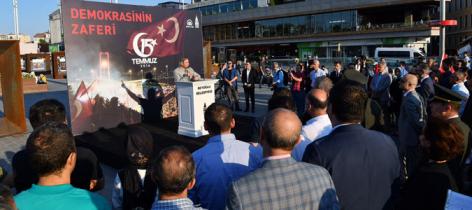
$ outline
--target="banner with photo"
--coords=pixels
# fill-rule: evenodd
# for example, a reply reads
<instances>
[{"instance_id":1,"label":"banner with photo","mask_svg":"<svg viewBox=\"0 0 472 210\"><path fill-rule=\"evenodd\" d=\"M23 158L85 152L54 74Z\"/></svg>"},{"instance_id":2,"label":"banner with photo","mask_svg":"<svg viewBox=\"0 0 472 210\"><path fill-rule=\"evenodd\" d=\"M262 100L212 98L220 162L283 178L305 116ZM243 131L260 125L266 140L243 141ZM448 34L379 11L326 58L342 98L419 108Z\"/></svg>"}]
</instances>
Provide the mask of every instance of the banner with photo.
<instances>
[{"instance_id":1,"label":"banner with photo","mask_svg":"<svg viewBox=\"0 0 472 210\"><path fill-rule=\"evenodd\" d=\"M175 96L175 85L173 77L173 70L179 66L180 60L184 57L189 58L191 67L203 76L203 61L201 19L201 12L158 7L103 3L73 0L62 0L62 9L69 96L72 130L75 135L95 131L101 128L108 128L115 127L120 123L133 124L141 122L141 107L121 86L122 80L127 87L139 97L145 98L147 91L146 75L152 75L162 87L164 95L164 103L161 114L165 118L177 115L177 104Z\"/></svg>"}]
</instances>

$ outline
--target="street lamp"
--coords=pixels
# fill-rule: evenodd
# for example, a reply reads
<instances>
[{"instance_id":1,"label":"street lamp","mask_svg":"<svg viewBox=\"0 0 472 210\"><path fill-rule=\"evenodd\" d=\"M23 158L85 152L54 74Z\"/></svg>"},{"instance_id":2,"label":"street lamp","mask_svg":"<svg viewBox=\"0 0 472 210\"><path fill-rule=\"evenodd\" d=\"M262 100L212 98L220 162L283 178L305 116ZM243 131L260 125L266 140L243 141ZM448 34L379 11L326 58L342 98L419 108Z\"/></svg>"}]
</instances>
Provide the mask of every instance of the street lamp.
<instances>
[{"instance_id":1,"label":"street lamp","mask_svg":"<svg viewBox=\"0 0 472 210\"><path fill-rule=\"evenodd\" d=\"M14 24L14 28L16 36L16 39L20 40L19 39L19 28L18 11L18 0L12 0L13 6L13 12Z\"/></svg>"}]
</instances>

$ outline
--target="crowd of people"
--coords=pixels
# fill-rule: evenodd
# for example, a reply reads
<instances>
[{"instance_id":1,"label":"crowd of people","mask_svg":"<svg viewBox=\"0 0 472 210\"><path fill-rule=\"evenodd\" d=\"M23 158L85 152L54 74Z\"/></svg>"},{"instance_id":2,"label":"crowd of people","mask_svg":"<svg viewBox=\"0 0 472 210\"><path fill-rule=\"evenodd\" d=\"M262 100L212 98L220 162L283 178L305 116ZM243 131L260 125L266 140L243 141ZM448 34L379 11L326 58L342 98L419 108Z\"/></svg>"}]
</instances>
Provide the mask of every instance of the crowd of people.
<instances>
[{"instance_id":1,"label":"crowd of people","mask_svg":"<svg viewBox=\"0 0 472 210\"><path fill-rule=\"evenodd\" d=\"M376 65L367 65L363 58L354 64L343 65L337 61L331 71L321 70L319 61L314 60L307 66L300 64L293 72L282 72L278 64L274 64L275 75L271 84L274 92L268 103L267 114L254 120L250 138L238 140L232 132L236 125L232 110L239 110L236 91L239 74L231 62L223 67L221 75L232 106L216 103L207 107L204 114L204 127L211 135L205 145L192 153L182 146L156 148L151 134L145 128L129 126L126 147L128 164L115 175L111 203L95 192L104 189L103 173L97 158L92 151L75 145L73 136L66 124L65 106L54 100L44 100L30 107L30 121L34 130L27 139L26 148L15 154L12 163L13 172L12 180L4 179L2 183L10 183L16 195L7 186L0 186L0 207L4 209L208 209L341 209L353 210L380 209L444 209L448 190L472 195L471 150L472 103L469 97L471 88L470 63L447 58L439 66L433 60L410 67L404 63L392 70L383 59ZM241 76L246 99L246 111L254 111L254 89L259 79L256 70L247 62ZM194 78L184 69L183 74Z\"/></svg>"}]
</instances>

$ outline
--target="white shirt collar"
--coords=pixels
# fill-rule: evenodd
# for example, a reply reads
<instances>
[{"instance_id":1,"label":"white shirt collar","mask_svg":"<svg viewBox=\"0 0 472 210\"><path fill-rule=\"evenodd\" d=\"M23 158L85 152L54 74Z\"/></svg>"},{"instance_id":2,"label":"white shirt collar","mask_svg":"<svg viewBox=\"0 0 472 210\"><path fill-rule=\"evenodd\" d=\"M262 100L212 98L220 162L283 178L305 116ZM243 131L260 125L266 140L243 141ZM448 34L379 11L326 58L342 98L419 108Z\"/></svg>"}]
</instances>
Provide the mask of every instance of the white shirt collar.
<instances>
[{"instance_id":1,"label":"white shirt collar","mask_svg":"<svg viewBox=\"0 0 472 210\"><path fill-rule=\"evenodd\" d=\"M329 118L328 114L324 114L319 116L318 116L311 119L306 122L306 125L308 125L320 120L327 119L329 120Z\"/></svg>"},{"instance_id":2,"label":"white shirt collar","mask_svg":"<svg viewBox=\"0 0 472 210\"><path fill-rule=\"evenodd\" d=\"M407 96L411 91L412 93L412 90L408 91L406 91L403 95L403 96Z\"/></svg>"},{"instance_id":3,"label":"white shirt collar","mask_svg":"<svg viewBox=\"0 0 472 210\"><path fill-rule=\"evenodd\" d=\"M281 159L290 158L291 156L291 154L286 154L286 155L270 156L263 159L266 160L277 160Z\"/></svg>"}]
</instances>

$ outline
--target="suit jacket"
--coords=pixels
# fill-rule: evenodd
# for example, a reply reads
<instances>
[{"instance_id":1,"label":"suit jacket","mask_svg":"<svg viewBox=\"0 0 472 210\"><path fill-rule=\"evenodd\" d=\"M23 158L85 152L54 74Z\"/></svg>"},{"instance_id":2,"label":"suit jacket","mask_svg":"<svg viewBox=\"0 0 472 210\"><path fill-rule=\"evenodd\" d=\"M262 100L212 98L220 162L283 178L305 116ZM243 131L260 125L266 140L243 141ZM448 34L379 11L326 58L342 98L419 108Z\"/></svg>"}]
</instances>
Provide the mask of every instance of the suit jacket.
<instances>
[{"instance_id":1,"label":"suit jacket","mask_svg":"<svg viewBox=\"0 0 472 210\"><path fill-rule=\"evenodd\" d=\"M372 80L371 84L370 84L372 92L372 98L380 101L382 106L385 106L390 101L390 97L389 88L392 82L392 78L390 74L386 73L384 74L376 74Z\"/></svg>"},{"instance_id":2,"label":"suit jacket","mask_svg":"<svg viewBox=\"0 0 472 210\"><path fill-rule=\"evenodd\" d=\"M329 174L324 168L317 166L295 161L292 157L275 160L266 160L262 167L232 183L228 192L227 209L253 209L258 210L295 209L308 209L312 210L319 209L339 209L339 205L333 183Z\"/></svg>"},{"instance_id":3,"label":"suit jacket","mask_svg":"<svg viewBox=\"0 0 472 210\"><path fill-rule=\"evenodd\" d=\"M435 93L434 89L433 80L429 77L421 81L420 85L421 86L417 88L419 94L424 98L426 102L429 102L433 100Z\"/></svg>"},{"instance_id":4,"label":"suit jacket","mask_svg":"<svg viewBox=\"0 0 472 210\"><path fill-rule=\"evenodd\" d=\"M257 73L255 69L252 69L249 74L249 78L247 75L247 69L244 69L241 76L242 78L242 83L245 84L250 84L251 86L251 88L255 88L255 84L257 83ZM246 85L243 86L246 87Z\"/></svg>"},{"instance_id":5,"label":"suit jacket","mask_svg":"<svg viewBox=\"0 0 472 210\"><path fill-rule=\"evenodd\" d=\"M332 177L342 208L348 210L378 210L386 206L391 196L391 185L396 181L400 174L400 166L399 157L395 143L391 138L384 134L379 132L366 129L358 124L351 124L336 128L328 135L310 144L306 149L302 161L322 166L328 170Z\"/></svg>"},{"instance_id":6,"label":"suit jacket","mask_svg":"<svg viewBox=\"0 0 472 210\"><path fill-rule=\"evenodd\" d=\"M333 83L334 84L335 84L340 80L342 79L342 72L337 73L336 71L332 71L329 75L329 77Z\"/></svg>"},{"instance_id":7,"label":"suit jacket","mask_svg":"<svg viewBox=\"0 0 472 210\"><path fill-rule=\"evenodd\" d=\"M425 124L426 118L426 109L420 97L416 91L412 91L403 96L398 123L399 135L399 140L401 148L403 149L407 146L417 146L419 141L419 137Z\"/></svg>"},{"instance_id":8,"label":"suit jacket","mask_svg":"<svg viewBox=\"0 0 472 210\"><path fill-rule=\"evenodd\" d=\"M470 153L470 152L472 137L470 134L471 130L469 126L462 121L458 116L457 118L453 118L449 120L451 122L456 124L461 130L464 136L464 150L463 154L461 158L461 166L469 155Z\"/></svg>"}]
</instances>

